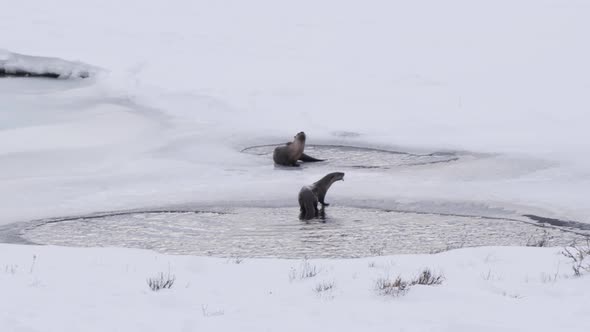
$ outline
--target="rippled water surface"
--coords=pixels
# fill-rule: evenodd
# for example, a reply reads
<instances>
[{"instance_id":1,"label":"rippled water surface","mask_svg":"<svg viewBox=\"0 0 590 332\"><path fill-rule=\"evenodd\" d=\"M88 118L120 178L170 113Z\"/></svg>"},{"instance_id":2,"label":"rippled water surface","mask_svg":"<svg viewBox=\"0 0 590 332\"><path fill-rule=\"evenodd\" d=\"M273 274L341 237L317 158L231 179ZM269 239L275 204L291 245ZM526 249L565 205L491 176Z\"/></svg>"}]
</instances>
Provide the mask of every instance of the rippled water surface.
<instances>
[{"instance_id":1,"label":"rippled water surface","mask_svg":"<svg viewBox=\"0 0 590 332\"><path fill-rule=\"evenodd\" d=\"M521 222L502 219L491 219L472 217L447 216L432 214L390 212L382 210L333 206L327 209L325 221L320 219L304 222L297 219L298 208L237 208L224 213L195 212L135 213L78 219L41 224L24 232L23 237L33 243L73 246L113 246L152 249L166 253L221 256L302 258L306 257L352 257L373 256L381 254L426 253L464 246L509 245L522 245L540 238L545 231L551 246L566 245L575 240L582 240L580 236L551 228L542 228Z\"/></svg>"},{"instance_id":2,"label":"rippled water surface","mask_svg":"<svg viewBox=\"0 0 590 332\"><path fill-rule=\"evenodd\" d=\"M440 152L425 154L416 154L404 152L400 152L377 149L335 145L306 145L305 150L306 154L319 159L325 159L327 164L338 166L360 168L378 168L385 169L400 166L409 166L440 163L454 161L459 159L458 153L450 152ZM266 155L271 156L273 151L278 145L265 145L246 148L242 152L260 155Z\"/></svg>"}]
</instances>

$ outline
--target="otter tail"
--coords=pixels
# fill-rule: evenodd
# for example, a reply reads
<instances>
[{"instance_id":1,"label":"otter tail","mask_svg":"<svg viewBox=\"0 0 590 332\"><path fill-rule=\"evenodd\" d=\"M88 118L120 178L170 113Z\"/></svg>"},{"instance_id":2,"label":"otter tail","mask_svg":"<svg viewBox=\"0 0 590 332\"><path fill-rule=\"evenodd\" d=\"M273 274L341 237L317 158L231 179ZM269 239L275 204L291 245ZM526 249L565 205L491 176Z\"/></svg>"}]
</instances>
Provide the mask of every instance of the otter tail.
<instances>
[{"instance_id":1,"label":"otter tail","mask_svg":"<svg viewBox=\"0 0 590 332\"><path fill-rule=\"evenodd\" d=\"M299 159L300 160L304 162L317 162L326 161L321 159L317 159L315 158L310 156L303 153Z\"/></svg>"}]
</instances>

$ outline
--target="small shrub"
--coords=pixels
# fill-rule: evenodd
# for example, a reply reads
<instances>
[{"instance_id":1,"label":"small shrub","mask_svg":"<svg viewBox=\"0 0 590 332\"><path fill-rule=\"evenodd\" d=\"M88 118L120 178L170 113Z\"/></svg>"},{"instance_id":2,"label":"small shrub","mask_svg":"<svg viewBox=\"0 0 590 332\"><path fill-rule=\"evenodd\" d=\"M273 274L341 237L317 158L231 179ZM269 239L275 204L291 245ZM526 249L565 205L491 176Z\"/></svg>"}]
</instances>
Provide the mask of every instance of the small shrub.
<instances>
[{"instance_id":1,"label":"small shrub","mask_svg":"<svg viewBox=\"0 0 590 332\"><path fill-rule=\"evenodd\" d=\"M557 270L553 275L546 273L541 273L540 277L540 281L543 283L555 283L557 280L559 272L559 269L557 269Z\"/></svg>"},{"instance_id":2,"label":"small shrub","mask_svg":"<svg viewBox=\"0 0 590 332\"><path fill-rule=\"evenodd\" d=\"M493 273L491 269L488 269L487 273L482 273L481 276L483 280L490 281L497 281L502 280L502 277Z\"/></svg>"},{"instance_id":3,"label":"small shrub","mask_svg":"<svg viewBox=\"0 0 590 332\"><path fill-rule=\"evenodd\" d=\"M510 293L506 291L503 291L501 295L507 297L509 297L515 299L522 299L523 297L522 295L515 293Z\"/></svg>"},{"instance_id":4,"label":"small shrub","mask_svg":"<svg viewBox=\"0 0 590 332\"><path fill-rule=\"evenodd\" d=\"M319 272L317 267L316 266L311 264L307 261L303 261L300 272L300 279L315 277Z\"/></svg>"},{"instance_id":5,"label":"small shrub","mask_svg":"<svg viewBox=\"0 0 590 332\"><path fill-rule=\"evenodd\" d=\"M444 278L441 274L436 275L432 273L430 269L424 269L418 276L411 280L404 280L399 276L392 280L388 278L381 278L376 281L375 288L381 295L399 296L404 295L408 292L411 286L418 285L425 285L429 286L442 284Z\"/></svg>"},{"instance_id":6,"label":"small shrub","mask_svg":"<svg viewBox=\"0 0 590 332\"><path fill-rule=\"evenodd\" d=\"M290 271L289 276L289 280L292 281L296 279L303 279L315 277L319 272L319 269L314 265L310 264L308 260L304 259L299 268L299 269L292 268Z\"/></svg>"},{"instance_id":7,"label":"small shrub","mask_svg":"<svg viewBox=\"0 0 590 332\"><path fill-rule=\"evenodd\" d=\"M34 255L32 257L32 262L29 272L31 275L33 272L37 257L38 256Z\"/></svg>"},{"instance_id":8,"label":"small shrub","mask_svg":"<svg viewBox=\"0 0 590 332\"><path fill-rule=\"evenodd\" d=\"M491 280L493 275L492 276L492 272L491 269L488 269L488 272L485 274L483 274L481 275L482 279L487 280Z\"/></svg>"},{"instance_id":9,"label":"small shrub","mask_svg":"<svg viewBox=\"0 0 590 332\"><path fill-rule=\"evenodd\" d=\"M526 246L531 247L546 247L549 245L549 241L553 239L553 236L550 235L547 230L543 230L543 232L540 236L540 237L536 238L534 234L532 235L527 239Z\"/></svg>"},{"instance_id":10,"label":"small shrub","mask_svg":"<svg viewBox=\"0 0 590 332\"><path fill-rule=\"evenodd\" d=\"M244 262L245 258L240 256L232 256L229 260L229 262L236 264L240 264Z\"/></svg>"},{"instance_id":11,"label":"small shrub","mask_svg":"<svg viewBox=\"0 0 590 332\"><path fill-rule=\"evenodd\" d=\"M314 291L317 293L320 293L332 290L334 287L334 281L331 281L329 282L324 281L319 283L314 287Z\"/></svg>"},{"instance_id":12,"label":"small shrub","mask_svg":"<svg viewBox=\"0 0 590 332\"><path fill-rule=\"evenodd\" d=\"M417 285L415 284L424 285L437 285L442 284L443 279L445 278L441 275L435 275L429 270L431 269L424 269L411 283L411 285Z\"/></svg>"},{"instance_id":13,"label":"small shrub","mask_svg":"<svg viewBox=\"0 0 590 332\"><path fill-rule=\"evenodd\" d=\"M396 279L392 280L388 278L381 278L377 280L375 284L375 288L381 295L398 296L404 295L409 289L409 285L408 282L403 280L398 276Z\"/></svg>"},{"instance_id":14,"label":"small shrub","mask_svg":"<svg viewBox=\"0 0 590 332\"><path fill-rule=\"evenodd\" d=\"M204 317L209 317L220 316L224 315L224 310L222 309L209 310L208 305L202 305L202 313Z\"/></svg>"},{"instance_id":15,"label":"small shrub","mask_svg":"<svg viewBox=\"0 0 590 332\"><path fill-rule=\"evenodd\" d=\"M5 273L9 273L13 275L15 274L18 268L18 265L5 265L4 270Z\"/></svg>"},{"instance_id":16,"label":"small shrub","mask_svg":"<svg viewBox=\"0 0 590 332\"><path fill-rule=\"evenodd\" d=\"M152 291L158 291L162 289L168 289L172 287L175 281L175 276L173 275L171 276L169 272L165 278L164 273L160 273L158 276L150 278L147 279L147 283L149 287Z\"/></svg>"},{"instance_id":17,"label":"small shrub","mask_svg":"<svg viewBox=\"0 0 590 332\"><path fill-rule=\"evenodd\" d=\"M590 255L590 244L586 247L579 247L574 245L570 248L564 248L561 254L568 258L572 261L572 269L574 273L574 276L581 276L583 272L590 272L590 262L587 262L586 258Z\"/></svg>"}]
</instances>

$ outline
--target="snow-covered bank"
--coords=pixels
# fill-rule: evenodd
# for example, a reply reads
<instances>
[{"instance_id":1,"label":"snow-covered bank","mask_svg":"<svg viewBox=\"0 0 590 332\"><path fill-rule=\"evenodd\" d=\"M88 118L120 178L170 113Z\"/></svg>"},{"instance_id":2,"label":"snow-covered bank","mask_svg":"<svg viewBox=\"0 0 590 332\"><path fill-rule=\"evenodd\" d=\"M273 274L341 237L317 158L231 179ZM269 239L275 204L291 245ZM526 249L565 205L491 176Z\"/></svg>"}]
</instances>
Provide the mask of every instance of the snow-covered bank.
<instances>
[{"instance_id":1,"label":"snow-covered bank","mask_svg":"<svg viewBox=\"0 0 590 332\"><path fill-rule=\"evenodd\" d=\"M124 249L81 249L35 246L0 245L0 290L4 300L0 302L0 327L2 331L56 332L79 331L390 331L588 331L590 284L587 276L573 279L570 264L556 249L538 248L509 248L487 247L456 250L434 255L407 255L347 260L314 260L307 262L319 270L315 277L300 279L297 275L302 269L301 260L221 259L162 255L147 251ZM445 277L443 284L438 286L414 286L404 297L380 296L374 289L377 280L384 277L411 278L427 266ZM151 292L145 280L161 273L174 275L176 279L172 289ZM314 290L318 284L333 284L333 290L318 293Z\"/></svg>"},{"instance_id":2,"label":"snow-covered bank","mask_svg":"<svg viewBox=\"0 0 590 332\"><path fill-rule=\"evenodd\" d=\"M0 77L5 76L23 76L27 77L34 76L57 78L65 79L66 78L87 78L98 69L79 62L72 62L56 58L33 56L13 53L0 49Z\"/></svg>"}]
</instances>

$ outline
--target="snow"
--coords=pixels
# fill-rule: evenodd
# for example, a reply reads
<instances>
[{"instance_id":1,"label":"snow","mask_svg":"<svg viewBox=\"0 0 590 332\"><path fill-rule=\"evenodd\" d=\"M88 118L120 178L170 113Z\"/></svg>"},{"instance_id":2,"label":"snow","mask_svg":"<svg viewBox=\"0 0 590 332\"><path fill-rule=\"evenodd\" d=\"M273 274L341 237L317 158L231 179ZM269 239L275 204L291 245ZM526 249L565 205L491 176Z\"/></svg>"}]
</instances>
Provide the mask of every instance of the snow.
<instances>
[{"instance_id":1,"label":"snow","mask_svg":"<svg viewBox=\"0 0 590 332\"><path fill-rule=\"evenodd\" d=\"M289 141L297 132L306 131L308 144L341 144L422 152L465 151L469 158L437 166L400 167L386 173L360 169L330 169L346 172L347 181L330 191L331 210L347 202L428 210L498 210L590 222L590 137L589 124L590 52L587 37L590 4L580 0L536 0L481 2L461 0L413 2L374 0L368 2L303 0L291 3L262 0L240 1L177 0L173 1L57 0L52 2L25 0L3 3L0 13L0 68L59 73L61 78L91 74L85 79L0 78L0 225L51 217L182 204L198 206L223 202L232 205L295 205L298 189L326 175L326 168L303 167L300 171L275 170L270 159L240 152L244 147ZM15 273L0 273L2 292L9 301L0 301L0 331L183 330L392 330L587 330L588 278L568 279L555 249L509 248L477 248L432 255L322 261L322 280L334 280L337 286L333 299L318 298L311 290L318 280L288 283L288 269L299 262L284 260L247 260L243 265L212 258L172 256L119 248L93 249L0 245L0 266L18 265ZM412 274L424 266L443 269L447 281L440 287L415 287L404 298L388 299L375 295L371 288L375 278L384 272ZM178 280L175 288L155 294L146 289L145 278L167 269L168 261ZM557 282L541 282L539 274L553 275L559 270ZM203 315L202 304L214 312L223 309L223 315ZM481 274L490 271L499 277L482 281ZM366 267L371 260L388 267L373 269ZM38 255L33 272L28 273L32 255Z\"/></svg>"},{"instance_id":2,"label":"snow","mask_svg":"<svg viewBox=\"0 0 590 332\"><path fill-rule=\"evenodd\" d=\"M343 260L311 260L306 262L320 271L313 277L300 279L297 272L302 272L302 260L225 259L183 256L166 256L147 251L111 249L79 249L52 247L0 245L0 291L9 301L0 301L0 325L11 331L228 331L237 330L246 331L277 330L286 331L357 330L385 331L398 330L421 331L431 330L444 331L587 331L590 294L588 277L573 278L568 260L552 248L498 248L486 247L458 250L432 255L406 255ZM374 288L377 280L386 277L412 278L427 266L446 278L440 286L413 286L406 295L398 297L380 295ZM146 280L161 273L176 277L173 288L153 292L149 289ZM313 289L320 283L333 283L333 290L317 294Z\"/></svg>"}]
</instances>

